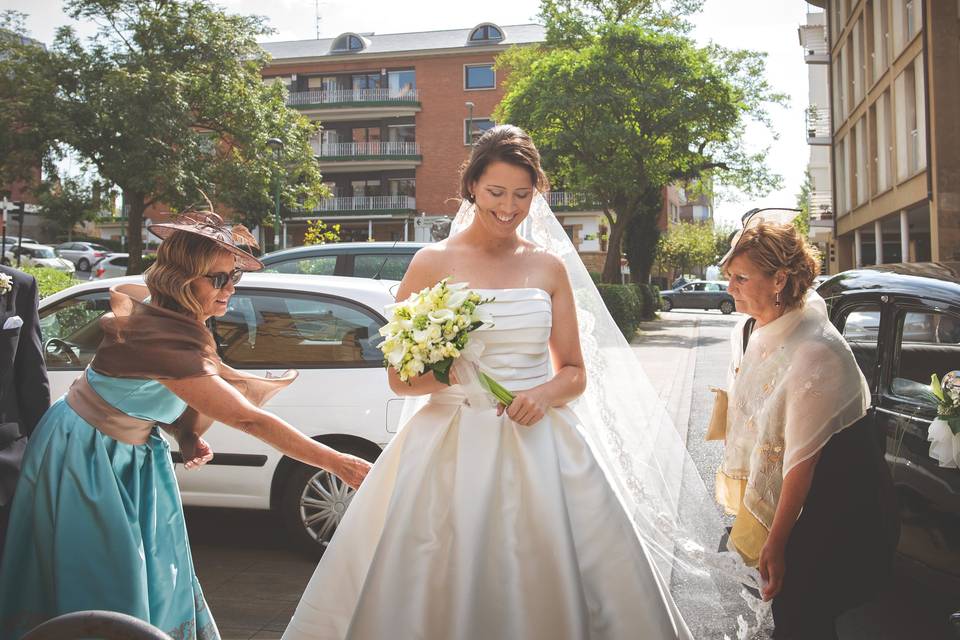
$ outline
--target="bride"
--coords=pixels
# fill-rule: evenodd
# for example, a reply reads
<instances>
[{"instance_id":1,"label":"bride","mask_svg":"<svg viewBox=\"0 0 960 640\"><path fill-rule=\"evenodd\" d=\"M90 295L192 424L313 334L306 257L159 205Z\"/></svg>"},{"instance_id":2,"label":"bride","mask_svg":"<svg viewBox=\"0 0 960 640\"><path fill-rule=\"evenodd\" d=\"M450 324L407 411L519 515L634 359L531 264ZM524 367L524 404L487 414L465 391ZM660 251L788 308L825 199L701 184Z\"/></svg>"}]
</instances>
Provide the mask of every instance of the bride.
<instances>
[{"instance_id":1,"label":"bride","mask_svg":"<svg viewBox=\"0 0 960 640\"><path fill-rule=\"evenodd\" d=\"M419 250L399 288L398 300L444 278L465 283L493 301L484 305L495 321L470 334L484 348L476 365L457 362L451 387L426 374L405 383L390 369L390 388L408 398L405 422L359 490L308 586L285 633L284 639L545 639L693 638L671 590L700 618L725 623L715 580L701 563L708 543L716 547L721 530L703 485L689 473L685 449L602 304L575 251L540 195L547 187L537 151L526 132L504 124L487 131L475 146L462 178L463 205L450 238ZM517 395L509 407L493 405L469 389L470 367L477 365ZM687 537L685 518L714 539L702 543Z\"/></svg>"}]
</instances>

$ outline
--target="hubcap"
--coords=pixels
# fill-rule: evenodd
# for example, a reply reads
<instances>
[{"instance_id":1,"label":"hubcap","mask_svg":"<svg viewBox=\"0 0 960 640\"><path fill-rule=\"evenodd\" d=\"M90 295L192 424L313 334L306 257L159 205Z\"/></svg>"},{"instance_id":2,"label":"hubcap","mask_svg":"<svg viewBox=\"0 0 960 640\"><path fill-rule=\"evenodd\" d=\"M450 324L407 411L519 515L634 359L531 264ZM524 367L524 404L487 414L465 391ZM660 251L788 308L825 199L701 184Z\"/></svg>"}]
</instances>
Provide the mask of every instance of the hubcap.
<instances>
[{"instance_id":1,"label":"hubcap","mask_svg":"<svg viewBox=\"0 0 960 640\"><path fill-rule=\"evenodd\" d=\"M307 533L320 544L326 546L338 526L354 495L355 491L335 476L326 472L318 472L306 483L300 498L300 519Z\"/></svg>"}]
</instances>

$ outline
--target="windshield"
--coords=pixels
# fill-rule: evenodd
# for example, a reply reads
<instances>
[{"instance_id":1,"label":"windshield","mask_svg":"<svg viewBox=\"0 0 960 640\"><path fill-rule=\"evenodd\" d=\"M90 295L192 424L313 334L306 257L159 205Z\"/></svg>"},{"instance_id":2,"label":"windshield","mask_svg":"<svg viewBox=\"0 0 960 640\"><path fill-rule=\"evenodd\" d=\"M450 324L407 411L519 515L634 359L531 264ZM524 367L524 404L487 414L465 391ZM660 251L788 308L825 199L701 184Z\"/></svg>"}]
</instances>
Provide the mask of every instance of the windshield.
<instances>
[{"instance_id":1,"label":"windshield","mask_svg":"<svg viewBox=\"0 0 960 640\"><path fill-rule=\"evenodd\" d=\"M53 250L45 247L41 248L32 249L31 252L34 258L55 258L56 256Z\"/></svg>"}]
</instances>

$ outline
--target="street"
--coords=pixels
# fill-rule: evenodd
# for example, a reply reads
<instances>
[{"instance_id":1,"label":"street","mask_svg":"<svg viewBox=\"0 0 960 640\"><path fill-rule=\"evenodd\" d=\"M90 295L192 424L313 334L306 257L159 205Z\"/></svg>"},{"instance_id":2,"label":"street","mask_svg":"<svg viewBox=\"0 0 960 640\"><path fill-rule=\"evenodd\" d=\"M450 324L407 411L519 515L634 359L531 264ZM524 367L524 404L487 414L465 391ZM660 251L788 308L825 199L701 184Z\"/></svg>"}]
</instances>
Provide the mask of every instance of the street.
<instances>
[{"instance_id":1,"label":"street","mask_svg":"<svg viewBox=\"0 0 960 640\"><path fill-rule=\"evenodd\" d=\"M186 512L196 567L209 604L225 639L279 638L315 566L315 561L289 549L278 521L267 512L190 508ZM729 334L740 315L725 316L716 311L677 311L660 314L660 320L643 324L632 347L676 424L686 430L687 446L708 488L712 490L714 473L720 461L721 445L703 440L713 403L712 386L724 386L729 353ZM839 620L840 640L934 640L951 638L945 617L931 611L923 594L903 579L880 603L849 612Z\"/></svg>"}]
</instances>

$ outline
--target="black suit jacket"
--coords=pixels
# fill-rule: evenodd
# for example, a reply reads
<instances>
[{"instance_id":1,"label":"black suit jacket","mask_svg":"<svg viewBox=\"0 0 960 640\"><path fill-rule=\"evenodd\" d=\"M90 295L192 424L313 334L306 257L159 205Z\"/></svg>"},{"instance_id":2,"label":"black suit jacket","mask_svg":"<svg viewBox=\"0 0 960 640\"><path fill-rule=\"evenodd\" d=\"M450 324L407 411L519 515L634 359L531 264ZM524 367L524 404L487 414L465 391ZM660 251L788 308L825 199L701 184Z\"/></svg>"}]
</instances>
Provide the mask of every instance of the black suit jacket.
<instances>
[{"instance_id":1,"label":"black suit jacket","mask_svg":"<svg viewBox=\"0 0 960 640\"><path fill-rule=\"evenodd\" d=\"M0 272L12 277L12 290L0 296L0 510L8 507L13 495L26 440L50 405L50 392L42 349L38 310L38 288L35 278L20 271L0 265ZM18 328L4 328L22 322Z\"/></svg>"}]
</instances>

